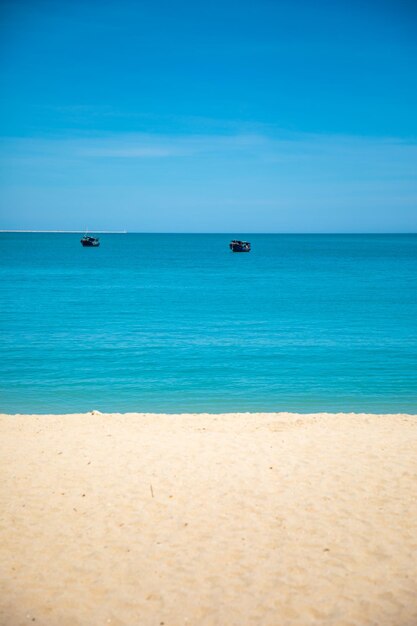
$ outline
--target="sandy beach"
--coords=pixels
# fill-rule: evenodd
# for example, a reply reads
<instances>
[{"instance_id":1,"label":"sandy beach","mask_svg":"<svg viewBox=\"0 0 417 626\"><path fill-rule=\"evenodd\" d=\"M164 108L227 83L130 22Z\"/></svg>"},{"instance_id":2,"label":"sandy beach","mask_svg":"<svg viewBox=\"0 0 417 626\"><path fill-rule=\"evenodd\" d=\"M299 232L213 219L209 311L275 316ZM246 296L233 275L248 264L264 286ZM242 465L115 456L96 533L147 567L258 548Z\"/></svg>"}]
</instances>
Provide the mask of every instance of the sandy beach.
<instances>
[{"instance_id":1,"label":"sandy beach","mask_svg":"<svg viewBox=\"0 0 417 626\"><path fill-rule=\"evenodd\" d=\"M325 414L306 415L276 414L177 415L113 414L1 416L1 608L1 625L90 626L231 626L256 625L415 626L417 622L417 416L403 415Z\"/></svg>"}]
</instances>

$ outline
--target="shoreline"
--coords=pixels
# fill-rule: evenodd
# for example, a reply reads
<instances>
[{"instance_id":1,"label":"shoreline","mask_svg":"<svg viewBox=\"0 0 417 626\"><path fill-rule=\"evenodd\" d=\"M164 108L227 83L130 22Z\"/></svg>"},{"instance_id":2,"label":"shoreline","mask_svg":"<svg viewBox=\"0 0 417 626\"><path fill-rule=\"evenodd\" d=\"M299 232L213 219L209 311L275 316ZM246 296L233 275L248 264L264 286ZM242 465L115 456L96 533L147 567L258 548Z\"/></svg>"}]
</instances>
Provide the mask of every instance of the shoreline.
<instances>
[{"instance_id":1,"label":"shoreline","mask_svg":"<svg viewBox=\"0 0 417 626\"><path fill-rule=\"evenodd\" d=\"M15 626L34 622L43 626L95 626L100 624L156 626L272 626L346 626L356 623L366 626L405 626L417 622L417 599L415 594L417 535L417 500L415 493L417 470L417 414L309 413L154 414L150 413L111 414L94 412L79 414L53 415L0 415L3 451L0 461L2 509L0 553L0 623Z\"/></svg>"},{"instance_id":2,"label":"shoreline","mask_svg":"<svg viewBox=\"0 0 417 626\"><path fill-rule=\"evenodd\" d=\"M145 411L107 412L94 409L89 411L78 412L50 413L52 412L38 413L18 412L14 413L6 412L0 412L0 419L6 417L59 417L82 416L96 415L109 416L153 416L157 417L161 416L174 417L190 416L203 417L235 417L240 416L244 417L251 416L255 417L264 416L287 416L310 417L320 417L324 416L341 417L355 416L358 417L406 417L417 418L417 413L398 412L392 413L374 412L370 413L365 411L345 411L337 412L329 411L307 412L279 411L249 411L245 412L239 411L235 412L231 411L227 412L193 412L189 411L185 412L155 412Z\"/></svg>"}]
</instances>

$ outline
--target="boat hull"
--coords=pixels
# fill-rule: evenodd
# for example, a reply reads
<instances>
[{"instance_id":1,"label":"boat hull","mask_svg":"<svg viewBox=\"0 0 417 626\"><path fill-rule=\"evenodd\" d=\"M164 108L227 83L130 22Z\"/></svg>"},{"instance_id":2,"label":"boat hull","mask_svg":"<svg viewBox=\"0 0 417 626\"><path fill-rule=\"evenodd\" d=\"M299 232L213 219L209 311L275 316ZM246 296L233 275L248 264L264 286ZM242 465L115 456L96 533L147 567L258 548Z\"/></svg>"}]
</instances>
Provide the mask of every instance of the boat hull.
<instances>
[{"instance_id":1,"label":"boat hull","mask_svg":"<svg viewBox=\"0 0 417 626\"><path fill-rule=\"evenodd\" d=\"M232 252L250 252L251 248L250 243L248 242L242 242L232 241L229 245L230 248Z\"/></svg>"},{"instance_id":2,"label":"boat hull","mask_svg":"<svg viewBox=\"0 0 417 626\"><path fill-rule=\"evenodd\" d=\"M99 239L95 237L85 235L80 241L81 245L84 247L97 247L101 244L100 243Z\"/></svg>"}]
</instances>

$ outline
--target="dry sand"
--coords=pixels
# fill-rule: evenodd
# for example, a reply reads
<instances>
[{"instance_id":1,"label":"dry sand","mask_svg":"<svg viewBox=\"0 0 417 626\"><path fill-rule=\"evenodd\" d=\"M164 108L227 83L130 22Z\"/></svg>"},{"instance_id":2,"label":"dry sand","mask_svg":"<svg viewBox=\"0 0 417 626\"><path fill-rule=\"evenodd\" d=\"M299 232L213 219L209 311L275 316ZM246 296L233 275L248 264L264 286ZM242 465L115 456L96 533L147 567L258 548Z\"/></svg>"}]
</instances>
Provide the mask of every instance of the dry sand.
<instances>
[{"instance_id":1,"label":"dry sand","mask_svg":"<svg viewBox=\"0 0 417 626\"><path fill-rule=\"evenodd\" d=\"M249 414L204 415L89 415L0 417L3 450L1 464L1 536L0 559L1 595L0 624L10 626L28 624L62 626L181 626L279 626L330 625L417 626L417 415L339 415Z\"/></svg>"}]
</instances>

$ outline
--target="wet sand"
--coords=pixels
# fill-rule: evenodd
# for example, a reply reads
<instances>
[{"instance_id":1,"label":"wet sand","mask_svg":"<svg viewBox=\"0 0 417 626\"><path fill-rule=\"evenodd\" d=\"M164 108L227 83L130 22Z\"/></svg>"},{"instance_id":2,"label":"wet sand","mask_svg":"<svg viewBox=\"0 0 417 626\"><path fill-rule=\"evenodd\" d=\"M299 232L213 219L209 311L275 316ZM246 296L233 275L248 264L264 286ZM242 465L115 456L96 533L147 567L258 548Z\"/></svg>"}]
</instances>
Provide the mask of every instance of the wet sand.
<instances>
[{"instance_id":1,"label":"wet sand","mask_svg":"<svg viewBox=\"0 0 417 626\"><path fill-rule=\"evenodd\" d=\"M110 624L114 626L314 626L417 626L417 416L340 414L295 415L283 414L176 415L114 414L51 416L1 416L0 624L4 625L91 626Z\"/></svg>"}]
</instances>

